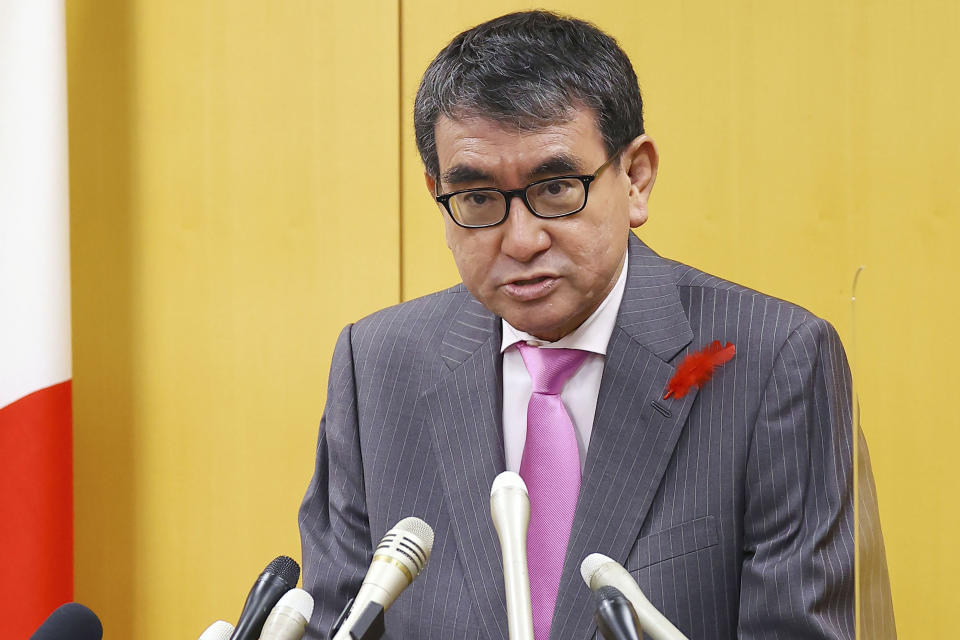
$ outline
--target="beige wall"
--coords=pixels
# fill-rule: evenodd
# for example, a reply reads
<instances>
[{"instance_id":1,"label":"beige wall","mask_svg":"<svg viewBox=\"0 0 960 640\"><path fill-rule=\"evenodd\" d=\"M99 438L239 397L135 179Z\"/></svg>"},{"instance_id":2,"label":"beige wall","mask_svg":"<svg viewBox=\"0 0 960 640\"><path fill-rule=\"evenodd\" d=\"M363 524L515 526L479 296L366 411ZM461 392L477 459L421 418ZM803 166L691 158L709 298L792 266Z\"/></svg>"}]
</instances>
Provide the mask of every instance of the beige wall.
<instances>
[{"instance_id":1,"label":"beige wall","mask_svg":"<svg viewBox=\"0 0 960 640\"><path fill-rule=\"evenodd\" d=\"M397 2L79 1L68 4L76 451L76 597L102 614L109 637L195 637L214 618L235 619L253 577L277 553L299 556L295 511L308 481L332 344L342 325L380 307L454 283L458 277L443 241L440 215L426 194L409 121L413 96L426 63L457 31L524 3L420 0ZM638 234L662 254L805 306L836 324L854 362L864 429L872 450L901 637L949 637L947 613L960 605L953 579L960 567L953 541L959 518L955 466L960 420L947 401L960 381L954 332L960 227L960 94L954 78L960 59L960 4L953 2L888 3L816 0L806 3L567 1L550 6L591 20L618 38L634 62L644 93L648 129L663 158L648 223ZM862 263L855 326L850 320L850 284Z\"/></svg>"},{"instance_id":2,"label":"beige wall","mask_svg":"<svg viewBox=\"0 0 960 640\"><path fill-rule=\"evenodd\" d=\"M398 37L397 13L370 6L312 2L166 2L71 2L68 11L75 359L76 491L76 597L102 615L108 638L194 638L217 617L235 621L252 580L276 554L300 557L296 510L309 479L332 347L338 331L351 320L399 300Z\"/></svg>"}]
</instances>

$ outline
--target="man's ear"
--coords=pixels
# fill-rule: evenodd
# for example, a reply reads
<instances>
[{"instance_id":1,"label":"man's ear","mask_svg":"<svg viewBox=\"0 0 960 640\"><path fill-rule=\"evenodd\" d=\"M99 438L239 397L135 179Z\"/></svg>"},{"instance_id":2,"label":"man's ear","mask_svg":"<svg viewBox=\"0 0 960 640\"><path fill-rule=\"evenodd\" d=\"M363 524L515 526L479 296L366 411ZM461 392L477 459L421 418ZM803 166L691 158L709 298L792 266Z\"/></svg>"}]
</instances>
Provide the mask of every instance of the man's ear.
<instances>
[{"instance_id":1,"label":"man's ear","mask_svg":"<svg viewBox=\"0 0 960 640\"><path fill-rule=\"evenodd\" d=\"M451 248L451 238L450 234L451 230L451 226L444 211L443 205L439 203L436 203L440 211L441 217L443 221L445 230L445 237L447 246ZM430 195L432 201L436 195L436 181L428 172L424 172L425 183Z\"/></svg>"},{"instance_id":2,"label":"man's ear","mask_svg":"<svg viewBox=\"0 0 960 640\"><path fill-rule=\"evenodd\" d=\"M630 183L629 196L629 208L630 226L635 229L645 223L648 217L648 203L656 177L659 163L659 155L653 140L648 135L644 134L632 140L621 155L621 162Z\"/></svg>"},{"instance_id":3,"label":"man's ear","mask_svg":"<svg viewBox=\"0 0 960 640\"><path fill-rule=\"evenodd\" d=\"M436 184L436 180L431 176L429 172L425 171L424 174L425 182L431 197L431 198L435 197L436 191L435 192Z\"/></svg>"}]
</instances>

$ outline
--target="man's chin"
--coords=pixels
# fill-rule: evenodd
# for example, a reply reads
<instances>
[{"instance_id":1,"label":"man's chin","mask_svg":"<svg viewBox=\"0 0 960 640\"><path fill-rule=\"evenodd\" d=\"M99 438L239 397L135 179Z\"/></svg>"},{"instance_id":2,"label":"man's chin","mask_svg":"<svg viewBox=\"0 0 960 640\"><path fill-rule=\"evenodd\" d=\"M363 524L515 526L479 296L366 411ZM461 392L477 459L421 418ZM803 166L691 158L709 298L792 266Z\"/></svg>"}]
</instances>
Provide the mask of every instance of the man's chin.
<instances>
[{"instance_id":1,"label":"man's chin","mask_svg":"<svg viewBox=\"0 0 960 640\"><path fill-rule=\"evenodd\" d=\"M554 342L570 331L565 329L564 322L568 317L555 318L547 317L542 314L526 313L521 316L503 317L511 326L518 330L545 341Z\"/></svg>"}]
</instances>

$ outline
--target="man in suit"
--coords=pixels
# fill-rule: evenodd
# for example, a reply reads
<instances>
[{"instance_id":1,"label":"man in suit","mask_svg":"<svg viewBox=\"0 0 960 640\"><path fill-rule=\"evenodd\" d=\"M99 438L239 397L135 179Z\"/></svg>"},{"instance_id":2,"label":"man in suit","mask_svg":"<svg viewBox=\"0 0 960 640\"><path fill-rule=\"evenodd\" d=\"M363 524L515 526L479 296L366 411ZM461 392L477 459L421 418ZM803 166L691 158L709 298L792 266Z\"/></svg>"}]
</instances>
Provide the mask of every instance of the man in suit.
<instances>
[{"instance_id":1,"label":"man in suit","mask_svg":"<svg viewBox=\"0 0 960 640\"><path fill-rule=\"evenodd\" d=\"M317 600L310 633L322 638L348 599L355 595L382 535L404 516L416 515L434 526L436 539L428 567L385 615L389 638L507 638L501 550L489 514L490 483L503 470L518 471L531 493L530 569L536 640L592 638L594 598L579 576L580 561L594 551L610 556L630 570L649 599L690 638L854 638L854 544L850 374L836 330L806 310L659 256L629 231L645 223L658 165L657 147L643 129L641 97L631 63L613 40L591 25L542 11L500 17L457 36L427 68L415 104L415 127L431 196L436 198L463 284L378 312L343 330L335 350L313 478L300 510L305 586ZM737 354L700 388L664 397L682 358L716 341L734 344Z\"/></svg>"}]
</instances>

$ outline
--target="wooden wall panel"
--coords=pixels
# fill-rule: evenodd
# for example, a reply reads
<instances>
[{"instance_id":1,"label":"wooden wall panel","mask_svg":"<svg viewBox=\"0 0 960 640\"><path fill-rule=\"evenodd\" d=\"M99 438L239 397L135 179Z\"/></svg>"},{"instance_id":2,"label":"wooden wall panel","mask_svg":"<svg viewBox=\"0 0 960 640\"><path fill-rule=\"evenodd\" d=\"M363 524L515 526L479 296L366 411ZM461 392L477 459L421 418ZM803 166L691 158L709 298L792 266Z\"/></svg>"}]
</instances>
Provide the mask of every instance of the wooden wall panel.
<instances>
[{"instance_id":1,"label":"wooden wall panel","mask_svg":"<svg viewBox=\"0 0 960 640\"><path fill-rule=\"evenodd\" d=\"M276 554L300 555L296 510L309 482L332 348L341 327L365 314L399 301L398 16L395 3L138 1L68 3L75 371L76 489L76 597L101 615L108 638L192 638L218 617L235 621L253 580Z\"/></svg>"}]
</instances>

